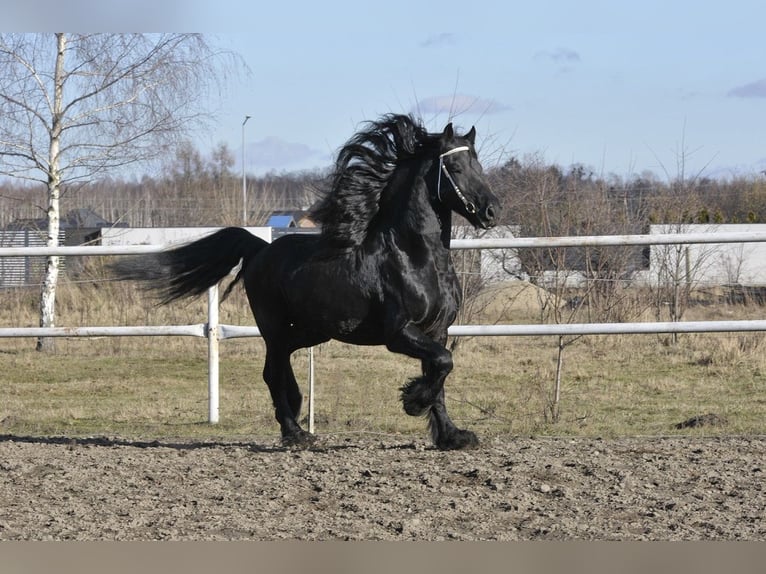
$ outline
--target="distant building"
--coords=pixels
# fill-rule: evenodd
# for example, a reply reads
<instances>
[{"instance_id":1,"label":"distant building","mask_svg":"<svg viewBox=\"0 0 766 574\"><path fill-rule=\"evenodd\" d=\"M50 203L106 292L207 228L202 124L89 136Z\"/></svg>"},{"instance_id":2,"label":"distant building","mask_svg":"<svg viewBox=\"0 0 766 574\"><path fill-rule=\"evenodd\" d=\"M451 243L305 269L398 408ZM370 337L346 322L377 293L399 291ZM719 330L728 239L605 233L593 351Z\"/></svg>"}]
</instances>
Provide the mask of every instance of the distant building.
<instances>
[{"instance_id":1,"label":"distant building","mask_svg":"<svg viewBox=\"0 0 766 574\"><path fill-rule=\"evenodd\" d=\"M60 230L64 235L62 245L100 244L101 229L115 227L128 227L123 223L110 222L89 208L73 209L60 219ZM24 231L38 234L45 238L49 221L45 218L37 219L19 219L6 226L5 231Z\"/></svg>"},{"instance_id":2,"label":"distant building","mask_svg":"<svg viewBox=\"0 0 766 574\"><path fill-rule=\"evenodd\" d=\"M304 210L295 210L285 211L282 210L278 211L274 211L269 218L266 225L270 227L282 229L287 228L315 228L316 224L311 218L309 212Z\"/></svg>"},{"instance_id":3,"label":"distant building","mask_svg":"<svg viewBox=\"0 0 766 574\"><path fill-rule=\"evenodd\" d=\"M480 273L482 281L489 284L515 279L528 279L524 272L518 254L518 249L483 249L480 253L480 257L478 261L479 268L471 271ZM477 239L481 238L492 239L514 238L519 236L520 228L516 225L502 225L489 230L478 231L471 227L463 226L456 226L452 228L452 239Z\"/></svg>"},{"instance_id":4,"label":"distant building","mask_svg":"<svg viewBox=\"0 0 766 574\"><path fill-rule=\"evenodd\" d=\"M109 246L140 245L165 245L175 243L184 243L199 239L221 229L221 227L153 227L149 228L106 228L101 230L102 245ZM252 234L268 242L272 240L271 227L244 227Z\"/></svg>"},{"instance_id":5,"label":"distant building","mask_svg":"<svg viewBox=\"0 0 766 574\"><path fill-rule=\"evenodd\" d=\"M70 210L60 221L59 244L69 246L88 244L100 245L102 228L125 227L125 224L109 222L89 208ZM46 257L39 256L35 257L0 257L0 287L16 287L37 284L41 281L45 267ZM0 247L40 247L46 245L48 222L46 218L37 219L20 219L13 222L0 231ZM82 258L77 257L61 258L61 270L66 270L71 274L75 274L82 268Z\"/></svg>"},{"instance_id":6,"label":"distant building","mask_svg":"<svg viewBox=\"0 0 766 574\"><path fill-rule=\"evenodd\" d=\"M652 285L672 280L668 275L674 270L686 281L699 286L722 285L766 286L766 242L748 242L746 243L711 243L680 246L676 245L651 245L650 267L645 280ZM685 224L683 225L651 225L650 234L749 232L766 232L766 224Z\"/></svg>"}]
</instances>

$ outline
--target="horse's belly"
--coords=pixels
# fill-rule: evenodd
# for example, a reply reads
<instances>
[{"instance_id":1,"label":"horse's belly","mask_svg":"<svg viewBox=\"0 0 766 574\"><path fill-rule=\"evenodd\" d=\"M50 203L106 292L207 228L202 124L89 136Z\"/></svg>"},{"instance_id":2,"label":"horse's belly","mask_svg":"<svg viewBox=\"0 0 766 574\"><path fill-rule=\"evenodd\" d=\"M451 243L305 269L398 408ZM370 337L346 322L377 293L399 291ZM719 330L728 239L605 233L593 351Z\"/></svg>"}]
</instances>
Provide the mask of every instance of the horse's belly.
<instances>
[{"instance_id":1,"label":"horse's belly","mask_svg":"<svg viewBox=\"0 0 766 574\"><path fill-rule=\"evenodd\" d=\"M287 305L291 322L319 330L327 337L358 344L378 344L382 339L382 326L374 300L367 296L357 288L352 288L345 282L329 281L320 282L312 292L298 291L292 293L287 289Z\"/></svg>"},{"instance_id":2,"label":"horse's belly","mask_svg":"<svg viewBox=\"0 0 766 574\"><path fill-rule=\"evenodd\" d=\"M350 324L342 326L338 331L333 338L341 342L358 345L381 345L385 344L382 326L378 326L363 322L354 326Z\"/></svg>"}]
</instances>

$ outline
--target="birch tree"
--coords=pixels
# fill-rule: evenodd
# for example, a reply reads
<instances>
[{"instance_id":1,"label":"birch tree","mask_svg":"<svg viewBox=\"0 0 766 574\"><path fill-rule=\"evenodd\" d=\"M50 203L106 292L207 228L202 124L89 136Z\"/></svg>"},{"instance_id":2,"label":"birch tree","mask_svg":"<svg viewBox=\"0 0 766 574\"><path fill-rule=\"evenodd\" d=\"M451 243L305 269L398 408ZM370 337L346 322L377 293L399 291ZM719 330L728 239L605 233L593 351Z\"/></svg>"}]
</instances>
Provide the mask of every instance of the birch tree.
<instances>
[{"instance_id":1,"label":"birch tree","mask_svg":"<svg viewBox=\"0 0 766 574\"><path fill-rule=\"evenodd\" d=\"M67 190L76 185L136 163L163 157L177 140L203 126L210 117L203 105L212 88L220 87L233 58L212 48L203 36L196 34L0 34L0 175L36 182L46 188L47 204L39 207L47 219L46 244L54 248L59 242L60 203ZM40 327L50 327L55 325L55 300L60 261L58 256L48 256L40 294ZM37 350L53 350L53 341L50 337L37 340Z\"/></svg>"}]
</instances>

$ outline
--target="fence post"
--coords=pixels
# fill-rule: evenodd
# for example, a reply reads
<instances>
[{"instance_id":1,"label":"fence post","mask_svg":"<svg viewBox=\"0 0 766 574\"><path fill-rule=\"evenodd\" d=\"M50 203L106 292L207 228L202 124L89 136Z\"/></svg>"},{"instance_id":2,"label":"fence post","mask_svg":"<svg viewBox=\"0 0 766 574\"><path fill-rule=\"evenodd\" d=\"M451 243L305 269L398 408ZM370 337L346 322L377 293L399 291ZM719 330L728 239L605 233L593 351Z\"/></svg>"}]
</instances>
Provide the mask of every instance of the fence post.
<instances>
[{"instance_id":1,"label":"fence post","mask_svg":"<svg viewBox=\"0 0 766 574\"><path fill-rule=\"evenodd\" d=\"M219 339L220 335L219 328L219 303L218 286L214 285L208 291L208 320L206 334L208 341L208 362L209 366L208 379L209 405L209 423L214 424L219 422Z\"/></svg>"},{"instance_id":2,"label":"fence post","mask_svg":"<svg viewBox=\"0 0 766 574\"><path fill-rule=\"evenodd\" d=\"M308 350L308 381L309 385L308 426L308 431L313 434L314 432L314 354L314 347L310 347Z\"/></svg>"}]
</instances>

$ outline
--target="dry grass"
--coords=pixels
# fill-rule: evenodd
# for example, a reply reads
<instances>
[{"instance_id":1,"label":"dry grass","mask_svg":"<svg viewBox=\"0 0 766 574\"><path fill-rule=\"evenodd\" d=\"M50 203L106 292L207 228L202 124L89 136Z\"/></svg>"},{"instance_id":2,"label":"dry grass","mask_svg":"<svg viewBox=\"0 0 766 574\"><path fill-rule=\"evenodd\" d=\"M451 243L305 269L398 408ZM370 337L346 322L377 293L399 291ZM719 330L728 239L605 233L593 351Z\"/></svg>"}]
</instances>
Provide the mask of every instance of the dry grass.
<instances>
[{"instance_id":1,"label":"dry grass","mask_svg":"<svg viewBox=\"0 0 766 574\"><path fill-rule=\"evenodd\" d=\"M448 380L447 397L453 419L483 435L518 435L615 436L693 433L714 434L763 434L766 411L766 333L728 334L685 334L675 346L654 335L591 336L579 339L565 349L559 421L551 421L551 402L557 351L555 338L476 338L463 341L455 354L455 370ZM196 338L120 338L58 340L56 355L36 354L32 339L0 339L1 396L0 433L24 435L109 435L138 438L273 438L278 434L270 399L261 378L264 348L260 339L232 340L221 343L221 424L207 425L206 341ZM398 399L398 387L420 370L417 362L391 354L381 348L353 347L332 341L315 349L317 432L413 433L424 435L425 422L404 415ZM157 308L130 284L103 282L100 269L94 269L86 282L61 285L59 296L59 325L183 324L205 322L205 301ZM535 321L535 293L516 290L496 292L485 312L506 322ZM0 315L1 326L32 326L37 323L35 292L4 292ZM763 316L763 307L698 307L688 319L706 319ZM221 322L235 324L254 324L242 294L238 293L221 307ZM674 425L689 418L713 412L728 421L725 426L675 430ZM307 352L294 355L294 369L300 380L306 380Z\"/></svg>"}]
</instances>

